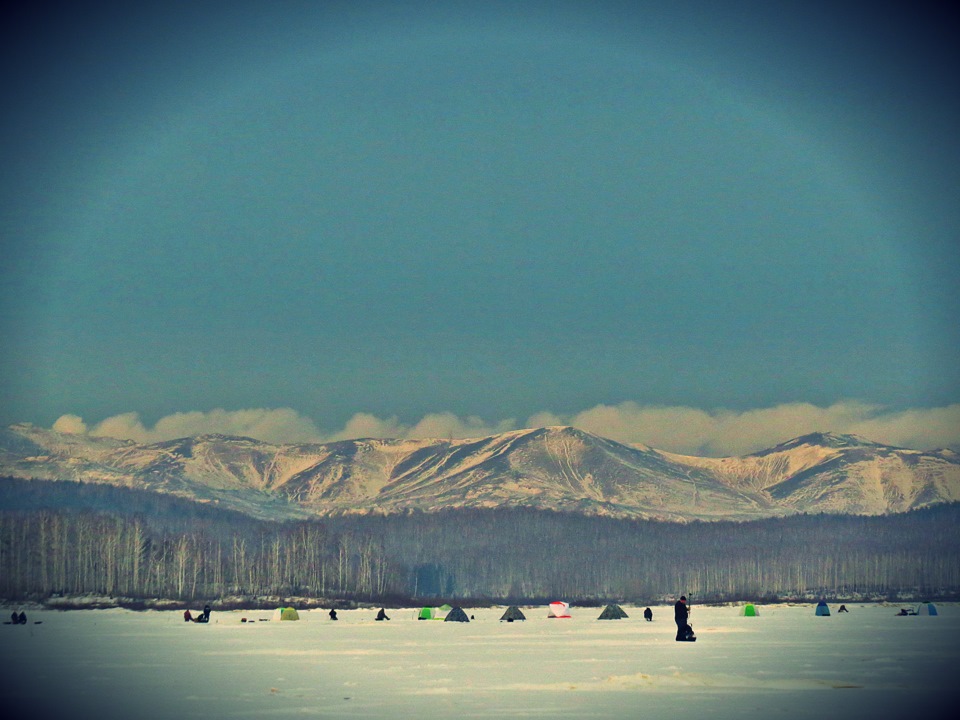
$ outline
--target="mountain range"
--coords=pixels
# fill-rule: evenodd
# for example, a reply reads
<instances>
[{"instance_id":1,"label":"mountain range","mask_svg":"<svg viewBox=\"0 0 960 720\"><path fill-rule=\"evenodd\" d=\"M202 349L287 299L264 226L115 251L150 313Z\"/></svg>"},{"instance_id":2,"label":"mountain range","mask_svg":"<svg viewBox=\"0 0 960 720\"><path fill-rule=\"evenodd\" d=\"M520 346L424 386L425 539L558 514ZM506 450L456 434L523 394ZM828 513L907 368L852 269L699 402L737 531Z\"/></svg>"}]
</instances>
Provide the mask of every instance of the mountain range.
<instances>
[{"instance_id":1,"label":"mountain range","mask_svg":"<svg viewBox=\"0 0 960 720\"><path fill-rule=\"evenodd\" d=\"M883 445L852 435L813 433L747 456L719 458L679 455L640 445L626 445L566 426L525 429L472 439L361 439L309 444L273 444L243 437L204 435L151 444L63 433L20 423L0 431L0 477L49 481L77 481L109 484L171 494L266 519L292 519L341 514L383 514L463 508L523 507L600 516L677 521L706 520L747 520L803 513L886 515L960 500L960 455L950 450L920 451Z\"/></svg>"}]
</instances>

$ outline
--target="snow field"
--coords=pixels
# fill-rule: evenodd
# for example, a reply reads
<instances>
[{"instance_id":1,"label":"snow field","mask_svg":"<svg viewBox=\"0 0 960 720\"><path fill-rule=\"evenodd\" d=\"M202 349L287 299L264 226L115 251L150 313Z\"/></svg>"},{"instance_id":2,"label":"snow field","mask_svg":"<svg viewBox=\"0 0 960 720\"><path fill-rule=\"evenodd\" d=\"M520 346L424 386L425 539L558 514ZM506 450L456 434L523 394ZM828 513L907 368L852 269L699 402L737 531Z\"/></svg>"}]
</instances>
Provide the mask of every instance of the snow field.
<instances>
[{"instance_id":1,"label":"snow field","mask_svg":"<svg viewBox=\"0 0 960 720\"><path fill-rule=\"evenodd\" d=\"M816 618L813 604L760 606L759 618L740 617L736 606L707 607L694 604L690 620L698 635L697 643L675 643L671 607L654 607L654 622L643 621L641 608L624 605L628 620L597 621L602 608L571 608L572 619L547 618L547 607L523 608L526 622L499 623L504 608L464 609L476 619L467 624L416 620L417 609L387 609L390 622L375 622L376 609L339 611L339 621L330 621L325 610L301 611L299 622L268 621L273 611L214 611L209 625L184 623L180 612L107 610L30 611L27 626L3 626L0 656L8 677L5 705L33 718L91 719L348 718L645 718L709 717L713 720L756 718L912 718L960 699L956 674L960 633L960 605L939 605L939 617L896 617L899 605L851 604L849 613Z\"/></svg>"}]
</instances>

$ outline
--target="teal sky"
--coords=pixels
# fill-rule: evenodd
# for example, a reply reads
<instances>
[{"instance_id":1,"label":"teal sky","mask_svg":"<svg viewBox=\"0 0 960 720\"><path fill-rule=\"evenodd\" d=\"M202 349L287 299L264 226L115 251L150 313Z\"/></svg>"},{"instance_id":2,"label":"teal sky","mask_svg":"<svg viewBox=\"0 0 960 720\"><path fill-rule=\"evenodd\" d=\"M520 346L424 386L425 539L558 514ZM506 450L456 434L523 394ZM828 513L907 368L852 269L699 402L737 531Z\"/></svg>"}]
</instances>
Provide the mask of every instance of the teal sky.
<instances>
[{"instance_id":1,"label":"teal sky","mask_svg":"<svg viewBox=\"0 0 960 720\"><path fill-rule=\"evenodd\" d=\"M91 422L135 411L147 425L176 412L288 407L326 428L339 428L358 412L413 423L430 412L518 422L544 411L565 416L599 405L674 406L740 412L792 403L861 402L897 412L959 404L960 96L956 21L933 4L634 2L237 2L81 3L69 10L40 2L3 29L4 100L0 123L0 273L0 422L50 424L68 412Z\"/></svg>"}]
</instances>

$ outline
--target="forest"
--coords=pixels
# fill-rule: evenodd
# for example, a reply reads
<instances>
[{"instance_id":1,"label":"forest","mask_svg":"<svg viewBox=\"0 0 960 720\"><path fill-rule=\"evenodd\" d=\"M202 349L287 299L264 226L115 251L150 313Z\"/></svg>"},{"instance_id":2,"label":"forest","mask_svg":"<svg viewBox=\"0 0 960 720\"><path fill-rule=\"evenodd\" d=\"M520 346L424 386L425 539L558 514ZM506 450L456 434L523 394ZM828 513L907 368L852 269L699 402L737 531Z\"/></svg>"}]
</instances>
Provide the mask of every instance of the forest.
<instances>
[{"instance_id":1,"label":"forest","mask_svg":"<svg viewBox=\"0 0 960 720\"><path fill-rule=\"evenodd\" d=\"M381 602L483 601L525 603L557 599L583 603L608 602L652 603L684 593L704 601L825 599L952 598L960 591L960 505L951 504L889 516L800 515L759 521L673 523L616 519L522 509L454 510L386 515L350 515L273 523L182 499L139 490L92 484L0 479L0 597L14 601L90 594L134 599L159 598L182 601L297 597L328 601Z\"/></svg>"}]
</instances>

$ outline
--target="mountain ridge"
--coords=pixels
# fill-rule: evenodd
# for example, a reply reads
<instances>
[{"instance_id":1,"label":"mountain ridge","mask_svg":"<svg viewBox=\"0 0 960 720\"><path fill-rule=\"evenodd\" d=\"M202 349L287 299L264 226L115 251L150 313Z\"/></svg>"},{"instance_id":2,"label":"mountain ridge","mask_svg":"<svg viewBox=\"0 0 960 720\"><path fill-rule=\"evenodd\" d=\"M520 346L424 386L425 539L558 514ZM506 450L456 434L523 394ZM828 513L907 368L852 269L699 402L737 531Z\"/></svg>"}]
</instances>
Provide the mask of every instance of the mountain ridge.
<instances>
[{"instance_id":1,"label":"mountain ridge","mask_svg":"<svg viewBox=\"0 0 960 720\"><path fill-rule=\"evenodd\" d=\"M747 520L809 512L874 515L887 514L960 500L960 457L948 451L923 452L876 443L853 435L811 433L749 455L724 458L688 456L610 440L570 426L531 428L468 439L352 439L327 443L273 444L245 437L206 434L149 444L63 433L23 424L0 429L0 475L41 481L76 480L141 488L219 505L255 516L282 519L354 513L393 513L461 508L523 507L616 517L681 521L704 520Z\"/></svg>"}]
</instances>

